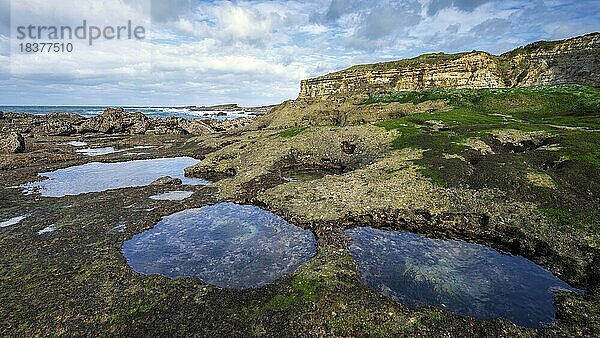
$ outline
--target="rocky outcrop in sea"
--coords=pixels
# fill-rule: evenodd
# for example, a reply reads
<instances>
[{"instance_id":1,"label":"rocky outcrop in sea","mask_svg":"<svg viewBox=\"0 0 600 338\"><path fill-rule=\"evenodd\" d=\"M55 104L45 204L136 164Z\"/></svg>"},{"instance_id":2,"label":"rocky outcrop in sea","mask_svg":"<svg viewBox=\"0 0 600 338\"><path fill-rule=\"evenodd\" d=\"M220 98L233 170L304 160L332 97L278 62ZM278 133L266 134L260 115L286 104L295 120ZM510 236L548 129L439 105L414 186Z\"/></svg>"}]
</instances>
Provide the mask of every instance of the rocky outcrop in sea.
<instances>
[{"instance_id":1,"label":"rocky outcrop in sea","mask_svg":"<svg viewBox=\"0 0 600 338\"><path fill-rule=\"evenodd\" d=\"M165 119L151 118L139 112L129 112L121 108L108 108L100 115L89 118L70 113L55 113L47 115L35 115L16 113L0 113L0 132L11 131L30 136L66 136L95 133L102 134L159 135L202 135L243 126L250 124L254 119L250 118L241 118L230 120L198 119L189 119L178 117L169 117Z\"/></svg>"}]
</instances>

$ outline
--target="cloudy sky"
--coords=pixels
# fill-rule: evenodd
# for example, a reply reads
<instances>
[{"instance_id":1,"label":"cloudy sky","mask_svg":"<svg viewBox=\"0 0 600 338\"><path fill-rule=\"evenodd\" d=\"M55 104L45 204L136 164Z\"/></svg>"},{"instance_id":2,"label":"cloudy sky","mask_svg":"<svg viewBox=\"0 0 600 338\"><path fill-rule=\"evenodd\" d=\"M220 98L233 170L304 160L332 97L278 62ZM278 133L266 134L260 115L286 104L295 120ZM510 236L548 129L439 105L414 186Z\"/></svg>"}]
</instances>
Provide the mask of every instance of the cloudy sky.
<instances>
[{"instance_id":1,"label":"cloudy sky","mask_svg":"<svg viewBox=\"0 0 600 338\"><path fill-rule=\"evenodd\" d=\"M277 103L297 96L300 79L316 76L357 64L406 58L429 52L456 52L478 49L498 54L537 40L555 40L600 30L600 7L597 0L513 0L418 0L396 1L376 0L264 1L134 0L79 0L70 4L68 0L0 0L0 105L198 105L236 102L245 105ZM41 55L26 60L15 54L15 25L25 23L75 25L85 19L104 25L118 25L131 20L149 25L149 39L132 43L125 41L99 43L92 48L78 50L78 55ZM92 9L92 18L80 14Z\"/></svg>"}]
</instances>

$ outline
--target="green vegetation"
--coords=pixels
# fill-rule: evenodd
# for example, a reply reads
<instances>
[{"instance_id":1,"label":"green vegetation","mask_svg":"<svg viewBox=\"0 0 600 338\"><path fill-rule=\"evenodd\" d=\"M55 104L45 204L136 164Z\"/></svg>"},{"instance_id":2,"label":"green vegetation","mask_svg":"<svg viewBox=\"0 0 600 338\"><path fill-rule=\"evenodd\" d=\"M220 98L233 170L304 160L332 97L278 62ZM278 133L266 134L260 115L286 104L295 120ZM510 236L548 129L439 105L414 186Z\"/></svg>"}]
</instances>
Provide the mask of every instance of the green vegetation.
<instances>
[{"instance_id":1,"label":"green vegetation","mask_svg":"<svg viewBox=\"0 0 600 338\"><path fill-rule=\"evenodd\" d=\"M599 119L597 115L600 110L600 88L572 85L557 85L559 86L504 89L437 89L420 92L407 91L375 96L366 100L361 104L386 103L395 102L416 104L434 100L445 100L456 109L461 110L463 115L473 113L478 116L483 116L493 114L508 114L516 118L522 118L541 123L552 123L554 118L563 117L557 121L578 122L563 118L565 117L578 116L588 117L586 122L591 122L598 126Z\"/></svg>"},{"instance_id":2,"label":"green vegetation","mask_svg":"<svg viewBox=\"0 0 600 338\"><path fill-rule=\"evenodd\" d=\"M288 138L290 138L299 135L307 129L309 128L305 127L298 127L296 128L291 128L283 131L277 134L281 137Z\"/></svg>"},{"instance_id":3,"label":"green vegetation","mask_svg":"<svg viewBox=\"0 0 600 338\"><path fill-rule=\"evenodd\" d=\"M388 130L398 130L399 136L391 143L394 149L413 148L425 150L422 160L414 161L419 165L421 174L435 184L442 186L469 186L475 188L497 188L515 198L539 204L550 223L560 226L569 226L591 233L596 242L600 244L600 213L595 211L599 202L597 194L600 189L600 88L572 85L558 86L506 89L442 89L419 92L400 92L372 97L364 101L364 105L395 102L416 104L434 100L444 100L453 108L449 111L441 112L414 113L397 119L385 121L377 125ZM528 139L527 135L532 132L545 132L539 139ZM468 146L468 140L474 140L488 150L474 149L472 143ZM546 184L532 182L532 178L544 179ZM517 139L511 141L510 135L516 135ZM498 133L506 135L504 140Z\"/></svg>"},{"instance_id":4,"label":"green vegetation","mask_svg":"<svg viewBox=\"0 0 600 338\"><path fill-rule=\"evenodd\" d=\"M348 72L365 70L382 71L392 69L399 69L415 67L422 65L432 65L452 61L460 58L468 53L447 54L445 53L432 53L430 54L426 54L413 58L395 61L372 64L357 65L333 74L336 74Z\"/></svg>"},{"instance_id":5,"label":"green vegetation","mask_svg":"<svg viewBox=\"0 0 600 338\"><path fill-rule=\"evenodd\" d=\"M257 311L262 314L262 313L270 311L276 312L277 311L283 311L288 309L298 301L298 297L295 293L290 295L276 295L267 303L261 308Z\"/></svg>"},{"instance_id":6,"label":"green vegetation","mask_svg":"<svg viewBox=\"0 0 600 338\"><path fill-rule=\"evenodd\" d=\"M276 295L263 306L257 310L260 314L269 311L282 311L286 310L296 303L302 301L309 301L313 302L319 300L317 292L320 285L320 282L316 280L307 278L303 276L296 276L292 281L291 285L292 291L290 294L280 294Z\"/></svg>"},{"instance_id":7,"label":"green vegetation","mask_svg":"<svg viewBox=\"0 0 600 338\"><path fill-rule=\"evenodd\" d=\"M502 54L503 57L513 57L519 55L526 54L530 54L538 52L548 51L551 50L559 44L564 41L539 41L523 46L519 47L513 50L506 53Z\"/></svg>"},{"instance_id":8,"label":"green vegetation","mask_svg":"<svg viewBox=\"0 0 600 338\"><path fill-rule=\"evenodd\" d=\"M589 210L586 212L574 212L564 209L550 208L548 209L543 209L544 214L555 224L566 226L574 226L580 229L584 229L591 230L595 232L600 232L600 212L597 210Z\"/></svg>"},{"instance_id":9,"label":"green vegetation","mask_svg":"<svg viewBox=\"0 0 600 338\"><path fill-rule=\"evenodd\" d=\"M414 162L422 167L419 171L423 176L429 178L432 183L436 185L442 186L446 186L448 183L442 176L442 174L433 168L433 166L425 161L416 161Z\"/></svg>"}]
</instances>

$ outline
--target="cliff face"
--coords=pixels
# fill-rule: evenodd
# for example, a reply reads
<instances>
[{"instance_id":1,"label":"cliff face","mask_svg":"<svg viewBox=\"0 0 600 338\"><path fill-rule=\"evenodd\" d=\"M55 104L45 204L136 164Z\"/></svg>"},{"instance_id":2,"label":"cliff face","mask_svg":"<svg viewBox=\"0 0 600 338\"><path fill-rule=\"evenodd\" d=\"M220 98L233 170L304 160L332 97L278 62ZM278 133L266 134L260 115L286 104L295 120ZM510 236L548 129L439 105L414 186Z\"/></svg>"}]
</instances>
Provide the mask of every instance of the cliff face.
<instances>
[{"instance_id":1,"label":"cliff face","mask_svg":"<svg viewBox=\"0 0 600 338\"><path fill-rule=\"evenodd\" d=\"M595 86L600 86L600 33L595 33L562 41L534 43L497 56L482 52L475 52L456 54L430 54L407 60L369 65L357 66L321 77L301 81L300 98L311 99L325 99L356 94L361 95L370 95L394 91L419 90L438 88L501 88L572 83Z\"/></svg>"}]
</instances>

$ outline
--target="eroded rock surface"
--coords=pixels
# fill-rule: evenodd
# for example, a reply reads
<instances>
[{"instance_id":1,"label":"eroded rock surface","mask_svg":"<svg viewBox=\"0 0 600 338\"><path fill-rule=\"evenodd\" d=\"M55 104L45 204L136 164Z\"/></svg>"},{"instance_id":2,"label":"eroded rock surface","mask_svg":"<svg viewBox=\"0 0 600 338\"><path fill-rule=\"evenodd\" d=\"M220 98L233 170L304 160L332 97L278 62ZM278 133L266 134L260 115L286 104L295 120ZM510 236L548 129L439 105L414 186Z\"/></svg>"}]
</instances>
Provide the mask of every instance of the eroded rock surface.
<instances>
[{"instance_id":1,"label":"eroded rock surface","mask_svg":"<svg viewBox=\"0 0 600 338\"><path fill-rule=\"evenodd\" d=\"M594 86L599 85L600 63L600 33L593 33L588 35L560 41L535 43L498 56L482 52L473 52L457 54L429 54L414 59L371 65L362 65L321 77L302 81L299 99L323 99L360 94L371 95L393 91L430 89L435 88L499 88L572 83Z\"/></svg>"},{"instance_id":2,"label":"eroded rock surface","mask_svg":"<svg viewBox=\"0 0 600 338\"><path fill-rule=\"evenodd\" d=\"M20 153L25 151L25 141L22 135L18 133L0 133L0 154L11 154Z\"/></svg>"}]
</instances>

